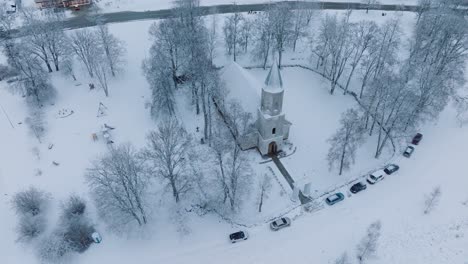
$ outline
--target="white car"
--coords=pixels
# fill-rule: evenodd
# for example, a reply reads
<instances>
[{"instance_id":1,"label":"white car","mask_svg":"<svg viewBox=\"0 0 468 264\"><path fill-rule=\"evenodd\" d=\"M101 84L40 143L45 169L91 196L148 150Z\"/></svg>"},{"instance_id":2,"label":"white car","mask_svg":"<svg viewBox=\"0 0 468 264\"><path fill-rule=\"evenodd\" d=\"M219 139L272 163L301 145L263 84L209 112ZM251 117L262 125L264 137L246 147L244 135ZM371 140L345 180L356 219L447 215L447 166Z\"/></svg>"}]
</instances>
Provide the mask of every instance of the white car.
<instances>
[{"instance_id":1,"label":"white car","mask_svg":"<svg viewBox=\"0 0 468 264\"><path fill-rule=\"evenodd\" d=\"M372 173L368 176L367 181L370 184L374 184L379 181L380 181L384 178L386 174L384 170L379 170Z\"/></svg>"},{"instance_id":2,"label":"white car","mask_svg":"<svg viewBox=\"0 0 468 264\"><path fill-rule=\"evenodd\" d=\"M286 217L281 217L283 218L279 218L274 221L270 223L270 227L273 231L277 231L283 228L288 227L291 225L291 221L290 218Z\"/></svg>"}]
</instances>

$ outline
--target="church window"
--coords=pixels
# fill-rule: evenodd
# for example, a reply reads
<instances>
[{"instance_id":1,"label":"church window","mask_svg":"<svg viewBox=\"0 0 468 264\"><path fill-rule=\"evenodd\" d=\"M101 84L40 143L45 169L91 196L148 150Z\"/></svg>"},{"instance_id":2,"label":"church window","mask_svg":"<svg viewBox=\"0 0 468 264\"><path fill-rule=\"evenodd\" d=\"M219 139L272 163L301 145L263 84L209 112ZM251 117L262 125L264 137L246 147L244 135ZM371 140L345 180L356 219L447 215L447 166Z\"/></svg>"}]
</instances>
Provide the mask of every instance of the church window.
<instances>
[{"instance_id":1,"label":"church window","mask_svg":"<svg viewBox=\"0 0 468 264\"><path fill-rule=\"evenodd\" d=\"M273 135L276 134L276 128L274 128L273 127L272 132Z\"/></svg>"}]
</instances>

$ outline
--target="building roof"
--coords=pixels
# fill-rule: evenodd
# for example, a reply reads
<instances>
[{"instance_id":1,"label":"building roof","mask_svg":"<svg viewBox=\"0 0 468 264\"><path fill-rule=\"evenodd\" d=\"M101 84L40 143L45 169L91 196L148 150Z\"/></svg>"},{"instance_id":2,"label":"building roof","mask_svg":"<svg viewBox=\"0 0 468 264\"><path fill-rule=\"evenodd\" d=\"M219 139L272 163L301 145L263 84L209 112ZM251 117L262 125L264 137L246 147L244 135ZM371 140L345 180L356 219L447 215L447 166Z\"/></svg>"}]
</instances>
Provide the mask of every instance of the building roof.
<instances>
[{"instance_id":1,"label":"building roof","mask_svg":"<svg viewBox=\"0 0 468 264\"><path fill-rule=\"evenodd\" d=\"M221 73L221 77L224 82L229 93L227 98L236 100L240 102L245 111L255 114L261 102L261 84L246 70L241 66L235 62L231 62L222 69Z\"/></svg>"},{"instance_id":2,"label":"building roof","mask_svg":"<svg viewBox=\"0 0 468 264\"><path fill-rule=\"evenodd\" d=\"M274 62L266 79L264 83L265 85L264 89L267 91L274 92L279 92L283 90L283 83L278 63L276 59L274 59Z\"/></svg>"}]
</instances>

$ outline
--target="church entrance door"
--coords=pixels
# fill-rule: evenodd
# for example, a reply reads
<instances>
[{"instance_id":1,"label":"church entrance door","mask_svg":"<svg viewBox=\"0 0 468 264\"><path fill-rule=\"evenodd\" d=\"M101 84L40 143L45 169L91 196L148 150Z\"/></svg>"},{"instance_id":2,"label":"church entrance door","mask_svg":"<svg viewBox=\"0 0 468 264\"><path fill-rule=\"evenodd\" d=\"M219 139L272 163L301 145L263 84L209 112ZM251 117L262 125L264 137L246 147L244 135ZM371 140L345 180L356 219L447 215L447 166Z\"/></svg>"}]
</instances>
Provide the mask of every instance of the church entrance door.
<instances>
[{"instance_id":1,"label":"church entrance door","mask_svg":"<svg viewBox=\"0 0 468 264\"><path fill-rule=\"evenodd\" d=\"M269 145L268 149L268 153L269 155L273 155L277 153L277 146L276 142L271 142Z\"/></svg>"}]
</instances>

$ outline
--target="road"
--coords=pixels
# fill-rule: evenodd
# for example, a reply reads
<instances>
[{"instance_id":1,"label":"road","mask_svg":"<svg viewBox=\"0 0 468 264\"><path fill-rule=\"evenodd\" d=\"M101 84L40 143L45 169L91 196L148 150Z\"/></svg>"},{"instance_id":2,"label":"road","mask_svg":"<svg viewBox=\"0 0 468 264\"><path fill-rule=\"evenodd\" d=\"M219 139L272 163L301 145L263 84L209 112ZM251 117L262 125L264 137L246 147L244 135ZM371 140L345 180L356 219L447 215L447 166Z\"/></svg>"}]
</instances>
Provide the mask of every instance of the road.
<instances>
[{"instance_id":1,"label":"road","mask_svg":"<svg viewBox=\"0 0 468 264\"><path fill-rule=\"evenodd\" d=\"M370 10L394 11L396 10L413 12L417 10L418 6L406 5L394 5L390 4L370 5L354 2L345 3L341 2L301 2L289 1L285 3L292 5L294 8L309 9L344 10L348 9L359 10L369 9ZM102 14L100 20L106 23L117 23L141 20L153 20L169 18L174 16L174 13L172 9L162 9L164 10L144 11L128 11ZM259 11L265 10L270 4L246 4L240 5L228 4L208 6L203 6L199 8L199 13L203 16L214 14L222 14L238 12ZM90 16L83 15L70 18L59 24L65 29L73 29L89 27L97 25L94 18ZM22 29L11 31L11 34L15 37L21 36Z\"/></svg>"}]
</instances>

